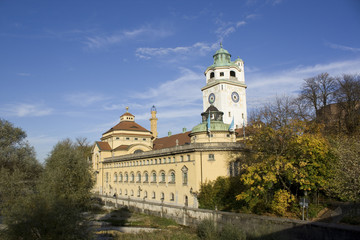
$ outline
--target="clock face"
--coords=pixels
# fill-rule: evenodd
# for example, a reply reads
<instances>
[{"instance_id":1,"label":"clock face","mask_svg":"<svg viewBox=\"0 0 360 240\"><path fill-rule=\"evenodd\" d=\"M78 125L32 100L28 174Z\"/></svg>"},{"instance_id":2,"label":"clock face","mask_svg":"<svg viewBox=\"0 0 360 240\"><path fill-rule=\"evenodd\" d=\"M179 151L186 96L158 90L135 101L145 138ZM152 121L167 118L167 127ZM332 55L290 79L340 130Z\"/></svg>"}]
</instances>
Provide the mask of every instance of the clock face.
<instances>
[{"instance_id":1,"label":"clock face","mask_svg":"<svg viewBox=\"0 0 360 240\"><path fill-rule=\"evenodd\" d=\"M239 94L236 92L232 92L231 97L233 102L235 103L239 102Z\"/></svg>"},{"instance_id":2,"label":"clock face","mask_svg":"<svg viewBox=\"0 0 360 240\"><path fill-rule=\"evenodd\" d=\"M208 98L208 102L211 104L213 104L215 101L215 94L213 93L211 93Z\"/></svg>"}]
</instances>

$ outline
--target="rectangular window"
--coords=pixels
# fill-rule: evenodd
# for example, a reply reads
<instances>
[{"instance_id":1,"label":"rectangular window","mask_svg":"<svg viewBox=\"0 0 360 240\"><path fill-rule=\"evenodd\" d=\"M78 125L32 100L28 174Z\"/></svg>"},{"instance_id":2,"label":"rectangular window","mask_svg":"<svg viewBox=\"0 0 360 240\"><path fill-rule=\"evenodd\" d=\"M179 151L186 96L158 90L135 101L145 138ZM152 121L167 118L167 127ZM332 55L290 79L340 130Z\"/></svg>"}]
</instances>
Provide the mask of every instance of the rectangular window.
<instances>
[{"instance_id":1,"label":"rectangular window","mask_svg":"<svg viewBox=\"0 0 360 240\"><path fill-rule=\"evenodd\" d=\"M138 138L134 138L134 140L138 140Z\"/></svg>"},{"instance_id":2,"label":"rectangular window","mask_svg":"<svg viewBox=\"0 0 360 240\"><path fill-rule=\"evenodd\" d=\"M220 72L220 76L224 76L224 72Z\"/></svg>"},{"instance_id":3,"label":"rectangular window","mask_svg":"<svg viewBox=\"0 0 360 240\"><path fill-rule=\"evenodd\" d=\"M128 137L126 137L126 140L130 140L130 138Z\"/></svg>"},{"instance_id":4,"label":"rectangular window","mask_svg":"<svg viewBox=\"0 0 360 240\"><path fill-rule=\"evenodd\" d=\"M187 161L190 161L190 155L187 155Z\"/></svg>"},{"instance_id":5,"label":"rectangular window","mask_svg":"<svg viewBox=\"0 0 360 240\"><path fill-rule=\"evenodd\" d=\"M215 154L209 154L208 156L208 160L211 161L215 160L214 155Z\"/></svg>"},{"instance_id":6,"label":"rectangular window","mask_svg":"<svg viewBox=\"0 0 360 240\"><path fill-rule=\"evenodd\" d=\"M188 173L187 172L183 172L183 185L187 185L188 181Z\"/></svg>"},{"instance_id":7,"label":"rectangular window","mask_svg":"<svg viewBox=\"0 0 360 240\"><path fill-rule=\"evenodd\" d=\"M181 163L182 162L184 161L183 156L180 156Z\"/></svg>"},{"instance_id":8,"label":"rectangular window","mask_svg":"<svg viewBox=\"0 0 360 240\"><path fill-rule=\"evenodd\" d=\"M145 137L144 139L143 137L143 141L146 141Z\"/></svg>"}]
</instances>

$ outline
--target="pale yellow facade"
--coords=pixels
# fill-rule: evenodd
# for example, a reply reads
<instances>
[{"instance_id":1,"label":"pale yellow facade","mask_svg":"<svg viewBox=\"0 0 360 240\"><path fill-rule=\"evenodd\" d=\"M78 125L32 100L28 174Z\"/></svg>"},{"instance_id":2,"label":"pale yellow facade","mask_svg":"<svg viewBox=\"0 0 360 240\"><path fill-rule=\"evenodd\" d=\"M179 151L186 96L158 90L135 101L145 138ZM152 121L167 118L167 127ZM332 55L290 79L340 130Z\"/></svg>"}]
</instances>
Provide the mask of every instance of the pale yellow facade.
<instances>
[{"instance_id":1,"label":"pale yellow facade","mask_svg":"<svg viewBox=\"0 0 360 240\"><path fill-rule=\"evenodd\" d=\"M154 105L151 109L150 122L150 131L137 124L133 115L127 111L121 116L118 124L103 134L100 141L95 143L92 152L92 160L95 182L94 192L103 195L112 196L122 199L132 199L183 206L198 207L197 195L202 183L214 180L219 176L229 176L231 172L230 162L233 155L243 150L242 144L237 141L236 132L231 124L223 123L223 112L212 104L202 113L202 123L196 126L190 131L158 139L156 110Z\"/></svg>"}]
</instances>

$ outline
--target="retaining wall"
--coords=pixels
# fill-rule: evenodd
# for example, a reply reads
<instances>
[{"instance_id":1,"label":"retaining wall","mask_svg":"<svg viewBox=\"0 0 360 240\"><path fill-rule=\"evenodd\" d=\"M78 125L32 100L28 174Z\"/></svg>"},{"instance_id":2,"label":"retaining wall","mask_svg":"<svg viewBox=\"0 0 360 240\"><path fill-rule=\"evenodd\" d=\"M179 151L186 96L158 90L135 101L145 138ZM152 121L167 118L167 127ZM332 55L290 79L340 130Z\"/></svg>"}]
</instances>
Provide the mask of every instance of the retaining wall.
<instances>
[{"instance_id":1,"label":"retaining wall","mask_svg":"<svg viewBox=\"0 0 360 240\"><path fill-rule=\"evenodd\" d=\"M221 226L228 223L233 225L244 231L251 239L298 239L317 240L326 239L347 240L360 239L360 227L319 222L302 221L275 217L260 216L251 214L233 213L218 211L185 207L135 200L128 198L117 198L101 196L106 205L111 207L118 208L125 206L134 211L172 219L180 224L188 226L195 226L204 219L210 219L214 221L215 225Z\"/></svg>"}]
</instances>

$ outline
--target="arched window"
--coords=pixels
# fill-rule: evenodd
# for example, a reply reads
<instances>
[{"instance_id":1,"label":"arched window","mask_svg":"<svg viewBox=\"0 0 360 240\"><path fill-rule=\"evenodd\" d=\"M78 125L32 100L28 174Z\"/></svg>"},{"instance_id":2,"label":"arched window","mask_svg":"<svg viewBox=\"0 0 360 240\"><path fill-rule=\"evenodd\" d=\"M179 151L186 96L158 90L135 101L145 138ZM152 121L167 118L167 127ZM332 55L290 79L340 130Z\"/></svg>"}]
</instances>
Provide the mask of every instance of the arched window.
<instances>
[{"instance_id":1,"label":"arched window","mask_svg":"<svg viewBox=\"0 0 360 240\"><path fill-rule=\"evenodd\" d=\"M165 183L166 179L166 177L165 172L161 172L161 181L159 182L164 183Z\"/></svg>"},{"instance_id":2,"label":"arched window","mask_svg":"<svg viewBox=\"0 0 360 240\"><path fill-rule=\"evenodd\" d=\"M161 200L164 201L165 200L165 196L163 192L161 192Z\"/></svg>"},{"instance_id":3,"label":"arched window","mask_svg":"<svg viewBox=\"0 0 360 240\"><path fill-rule=\"evenodd\" d=\"M170 193L170 201L174 201L174 193Z\"/></svg>"},{"instance_id":4,"label":"arched window","mask_svg":"<svg viewBox=\"0 0 360 240\"><path fill-rule=\"evenodd\" d=\"M140 153L144 151L139 149L137 150L135 150L134 153L137 154L135 153Z\"/></svg>"},{"instance_id":5,"label":"arched window","mask_svg":"<svg viewBox=\"0 0 360 240\"><path fill-rule=\"evenodd\" d=\"M135 191L131 190L131 196L134 196L134 192Z\"/></svg>"},{"instance_id":6,"label":"arched window","mask_svg":"<svg viewBox=\"0 0 360 240\"><path fill-rule=\"evenodd\" d=\"M156 197L156 195L154 191L152 193L152 198L155 199Z\"/></svg>"},{"instance_id":7,"label":"arched window","mask_svg":"<svg viewBox=\"0 0 360 240\"><path fill-rule=\"evenodd\" d=\"M137 197L140 197L140 189L138 189L137 192Z\"/></svg>"},{"instance_id":8,"label":"arched window","mask_svg":"<svg viewBox=\"0 0 360 240\"><path fill-rule=\"evenodd\" d=\"M144 194L144 199L147 198L147 191L145 191Z\"/></svg>"},{"instance_id":9,"label":"arched window","mask_svg":"<svg viewBox=\"0 0 360 240\"><path fill-rule=\"evenodd\" d=\"M117 173L114 173L114 182L117 182Z\"/></svg>"},{"instance_id":10,"label":"arched window","mask_svg":"<svg viewBox=\"0 0 360 240\"><path fill-rule=\"evenodd\" d=\"M125 181L123 182L128 182L128 175L129 174L125 173Z\"/></svg>"},{"instance_id":11,"label":"arched window","mask_svg":"<svg viewBox=\"0 0 360 240\"><path fill-rule=\"evenodd\" d=\"M211 72L210 74L210 78L214 78L215 74L214 76L214 72Z\"/></svg>"},{"instance_id":12,"label":"arched window","mask_svg":"<svg viewBox=\"0 0 360 240\"><path fill-rule=\"evenodd\" d=\"M123 190L119 189L119 195L122 195L122 191Z\"/></svg>"},{"instance_id":13,"label":"arched window","mask_svg":"<svg viewBox=\"0 0 360 240\"><path fill-rule=\"evenodd\" d=\"M149 181L148 177L148 173L146 171L144 174L144 182L148 183L147 182Z\"/></svg>"},{"instance_id":14,"label":"arched window","mask_svg":"<svg viewBox=\"0 0 360 240\"><path fill-rule=\"evenodd\" d=\"M128 195L128 192L126 188L125 193L125 195Z\"/></svg>"},{"instance_id":15,"label":"arched window","mask_svg":"<svg viewBox=\"0 0 360 240\"><path fill-rule=\"evenodd\" d=\"M187 206L188 206L188 196L185 195L184 201L184 205Z\"/></svg>"},{"instance_id":16,"label":"arched window","mask_svg":"<svg viewBox=\"0 0 360 240\"><path fill-rule=\"evenodd\" d=\"M156 174L154 171L152 174L152 182L155 183L156 183Z\"/></svg>"},{"instance_id":17,"label":"arched window","mask_svg":"<svg viewBox=\"0 0 360 240\"><path fill-rule=\"evenodd\" d=\"M123 180L123 176L121 172L119 175L119 182L122 182Z\"/></svg>"},{"instance_id":18,"label":"arched window","mask_svg":"<svg viewBox=\"0 0 360 240\"><path fill-rule=\"evenodd\" d=\"M232 77L236 77L236 75L235 71L230 71L230 76Z\"/></svg>"},{"instance_id":19,"label":"arched window","mask_svg":"<svg viewBox=\"0 0 360 240\"><path fill-rule=\"evenodd\" d=\"M131 182L134 182L135 178L134 173L131 173Z\"/></svg>"},{"instance_id":20,"label":"arched window","mask_svg":"<svg viewBox=\"0 0 360 240\"><path fill-rule=\"evenodd\" d=\"M170 181L169 182L171 183L175 183L175 173L173 170L170 174Z\"/></svg>"},{"instance_id":21,"label":"arched window","mask_svg":"<svg viewBox=\"0 0 360 240\"><path fill-rule=\"evenodd\" d=\"M135 182L140 183L141 183L141 174L139 171L137 174L137 181Z\"/></svg>"}]
</instances>

